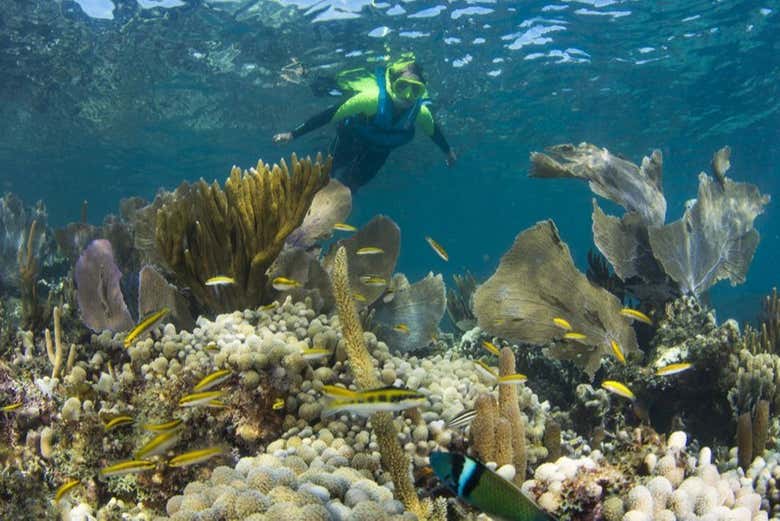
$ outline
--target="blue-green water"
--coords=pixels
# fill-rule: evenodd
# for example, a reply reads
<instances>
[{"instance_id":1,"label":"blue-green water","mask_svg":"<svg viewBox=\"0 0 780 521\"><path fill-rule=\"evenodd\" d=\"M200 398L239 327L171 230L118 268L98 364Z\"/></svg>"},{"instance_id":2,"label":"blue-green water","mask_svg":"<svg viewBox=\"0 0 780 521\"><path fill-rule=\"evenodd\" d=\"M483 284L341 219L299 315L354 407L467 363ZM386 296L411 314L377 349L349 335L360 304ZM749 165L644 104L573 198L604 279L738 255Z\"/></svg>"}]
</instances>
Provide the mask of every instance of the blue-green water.
<instances>
[{"instance_id":1,"label":"blue-green water","mask_svg":"<svg viewBox=\"0 0 780 521\"><path fill-rule=\"evenodd\" d=\"M538 220L553 217L581 267L591 244L591 194L583 182L528 179L528 153L556 143L590 141L638 162L655 148L663 150L667 221L680 218L685 200L695 197L698 172L709 169L711 154L726 143L733 148L731 178L752 183L777 198L780 155L780 7L777 2L647 1L586 0L569 2L306 2L154 0L3 0L0 7L0 189L18 193L29 203L42 198L55 225L78 220L82 200L89 200L90 220L97 223L127 195L153 196L158 187L173 188L184 179L223 179L233 164L249 167L260 157L272 162L294 151L303 154L326 150L335 130L330 126L283 147L270 143L272 134L288 130L336 100L315 96L309 86L315 78L366 64L369 58L413 51L425 68L435 116L461 160L448 169L439 150L424 137L395 152L379 176L358 194L350 222L358 224L381 212L400 224L403 238L399 269L414 279L432 270L448 274L468 269L483 277L489 275L518 232ZM775 260L780 249L780 222L774 202L755 223L763 237L744 285L732 289L723 281L713 291L713 301L722 315L753 318L760 297L778 282ZM423 236L433 236L448 249L451 261L445 265L430 251Z\"/></svg>"}]
</instances>

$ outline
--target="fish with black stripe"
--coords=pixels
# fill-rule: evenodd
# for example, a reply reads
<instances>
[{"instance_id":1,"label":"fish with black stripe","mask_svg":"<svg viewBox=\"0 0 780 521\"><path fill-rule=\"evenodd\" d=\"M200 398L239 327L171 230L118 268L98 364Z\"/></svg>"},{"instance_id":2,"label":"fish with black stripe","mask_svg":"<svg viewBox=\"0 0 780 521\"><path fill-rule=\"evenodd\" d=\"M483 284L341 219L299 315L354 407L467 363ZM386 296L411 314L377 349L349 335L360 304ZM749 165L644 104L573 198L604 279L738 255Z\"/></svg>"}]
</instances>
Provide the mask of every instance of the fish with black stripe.
<instances>
[{"instance_id":1,"label":"fish with black stripe","mask_svg":"<svg viewBox=\"0 0 780 521\"><path fill-rule=\"evenodd\" d=\"M476 460L458 453L433 451L430 455L430 464L439 479L461 499L467 503L498 520L509 521L551 521L555 519L539 507L523 491Z\"/></svg>"}]
</instances>

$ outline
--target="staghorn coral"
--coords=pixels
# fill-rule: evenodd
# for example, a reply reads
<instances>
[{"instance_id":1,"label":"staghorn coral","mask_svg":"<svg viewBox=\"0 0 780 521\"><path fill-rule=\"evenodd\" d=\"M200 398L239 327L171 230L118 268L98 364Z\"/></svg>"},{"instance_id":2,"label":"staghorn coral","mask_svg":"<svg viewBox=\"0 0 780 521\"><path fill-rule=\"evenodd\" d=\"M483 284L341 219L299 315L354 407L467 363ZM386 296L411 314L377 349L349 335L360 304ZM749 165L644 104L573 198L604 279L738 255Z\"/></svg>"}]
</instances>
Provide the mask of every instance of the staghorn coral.
<instances>
[{"instance_id":1,"label":"staghorn coral","mask_svg":"<svg viewBox=\"0 0 780 521\"><path fill-rule=\"evenodd\" d=\"M271 166L259 161L256 167L244 172L234 166L223 188L215 182L210 185L202 180L192 185L184 183L170 196L162 196L156 218L156 245L165 261L166 267L174 273L180 285L188 287L201 306L218 311L253 307L267 300L266 271L282 249L287 238L303 221L315 195L328 181L331 160L324 161L319 154L314 162L309 159L300 160L293 154L289 169L285 162ZM203 283L215 275L229 275L237 281L217 294Z\"/></svg>"},{"instance_id":2,"label":"staghorn coral","mask_svg":"<svg viewBox=\"0 0 780 521\"><path fill-rule=\"evenodd\" d=\"M93 240L80 256L75 268L74 276L76 281L78 302L82 320L90 329L97 332L107 329L114 332L122 331L132 327L133 321L125 303L120 284L121 274L115 261L114 253L111 243L104 239Z\"/></svg>"},{"instance_id":3,"label":"staghorn coral","mask_svg":"<svg viewBox=\"0 0 780 521\"><path fill-rule=\"evenodd\" d=\"M444 314L446 297L442 276L430 274L411 285L403 275L396 275L393 279L394 294L390 302L377 302L374 308L373 322L377 333L395 352L407 352L418 351L429 346L438 333L438 326ZM399 330L399 325L405 325L409 330Z\"/></svg>"},{"instance_id":4,"label":"staghorn coral","mask_svg":"<svg viewBox=\"0 0 780 521\"><path fill-rule=\"evenodd\" d=\"M373 367L373 363L363 341L363 333L351 290L347 249L343 246L339 246L333 259L331 277L340 321L351 368L360 389L370 389L380 387L379 380ZM383 467L391 474L395 488L395 493L408 509L422 519L429 519L435 512L431 503L421 503L418 497L409 472L410 460L398 443L397 434L390 413L380 412L372 415L371 421L381 451Z\"/></svg>"},{"instance_id":5,"label":"staghorn coral","mask_svg":"<svg viewBox=\"0 0 780 521\"><path fill-rule=\"evenodd\" d=\"M546 351L550 356L559 359L570 359L592 378L601 365L602 357L611 353L610 341L618 342L627 356L631 356L638 351L634 330L619 313L622 305L616 297L607 291L592 284L575 267L567 246L559 237L557 229L552 221L543 221L519 234L510 250L505 253L497 270L474 294L474 309L481 328L490 334L506 338L514 342L545 344L562 337L561 329L555 325L552 318L561 317L569 321L575 331L585 335L585 340L574 349L570 343L562 342Z\"/></svg>"}]
</instances>

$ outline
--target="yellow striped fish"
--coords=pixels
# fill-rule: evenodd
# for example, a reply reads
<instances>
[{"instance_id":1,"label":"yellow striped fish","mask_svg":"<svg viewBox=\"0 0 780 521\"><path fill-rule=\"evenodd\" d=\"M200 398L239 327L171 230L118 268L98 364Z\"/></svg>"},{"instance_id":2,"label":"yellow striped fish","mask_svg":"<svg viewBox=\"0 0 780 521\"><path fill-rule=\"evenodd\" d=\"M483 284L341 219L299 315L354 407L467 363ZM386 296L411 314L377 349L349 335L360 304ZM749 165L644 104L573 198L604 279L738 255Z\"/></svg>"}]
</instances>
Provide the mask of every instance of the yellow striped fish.
<instances>
[{"instance_id":1,"label":"yellow striped fish","mask_svg":"<svg viewBox=\"0 0 780 521\"><path fill-rule=\"evenodd\" d=\"M498 374L496 370L480 360L476 360L475 363L479 373L482 376L489 381L494 382L498 381Z\"/></svg>"},{"instance_id":2,"label":"yellow striped fish","mask_svg":"<svg viewBox=\"0 0 780 521\"><path fill-rule=\"evenodd\" d=\"M635 309L629 308L623 308L620 312L621 315L628 318L650 325L654 324L653 323L651 318L642 312Z\"/></svg>"},{"instance_id":3,"label":"yellow striped fish","mask_svg":"<svg viewBox=\"0 0 780 521\"><path fill-rule=\"evenodd\" d=\"M156 465L153 461L147 460L127 460L102 468L99 473L101 477L108 477L117 476L141 472L154 469Z\"/></svg>"},{"instance_id":4,"label":"yellow striped fish","mask_svg":"<svg viewBox=\"0 0 780 521\"><path fill-rule=\"evenodd\" d=\"M333 229L337 231L348 232L353 232L358 231L356 227L346 223L336 223L333 225Z\"/></svg>"},{"instance_id":5,"label":"yellow striped fish","mask_svg":"<svg viewBox=\"0 0 780 521\"><path fill-rule=\"evenodd\" d=\"M610 344L614 355L619 362L624 365L626 364L626 359L622 349L617 341L613 340L610 340Z\"/></svg>"},{"instance_id":6,"label":"yellow striped fish","mask_svg":"<svg viewBox=\"0 0 780 521\"><path fill-rule=\"evenodd\" d=\"M606 390L613 393L630 400L635 400L635 396L633 392L624 384L620 382L612 380L606 380L602 382L601 387Z\"/></svg>"},{"instance_id":7,"label":"yellow striped fish","mask_svg":"<svg viewBox=\"0 0 780 521\"><path fill-rule=\"evenodd\" d=\"M357 396L359 392L333 385L323 385L322 390L323 394L330 398L353 398Z\"/></svg>"},{"instance_id":8,"label":"yellow striped fish","mask_svg":"<svg viewBox=\"0 0 780 521\"><path fill-rule=\"evenodd\" d=\"M385 252L382 248L371 246L359 248L356 252L357 255L373 255L382 254Z\"/></svg>"},{"instance_id":9,"label":"yellow striped fish","mask_svg":"<svg viewBox=\"0 0 780 521\"><path fill-rule=\"evenodd\" d=\"M284 408L285 406L285 400L281 398L277 398L273 403L272 406L272 410L280 410Z\"/></svg>"},{"instance_id":10,"label":"yellow striped fish","mask_svg":"<svg viewBox=\"0 0 780 521\"><path fill-rule=\"evenodd\" d=\"M211 400L205 404L205 407L209 408L222 409L229 407L228 406L225 402L218 400Z\"/></svg>"},{"instance_id":11,"label":"yellow striped fish","mask_svg":"<svg viewBox=\"0 0 780 521\"><path fill-rule=\"evenodd\" d=\"M139 449L136 451L135 456L139 460L143 458L160 454L165 452L176 444L180 438L180 430L174 429L159 434L155 436Z\"/></svg>"},{"instance_id":12,"label":"yellow striped fish","mask_svg":"<svg viewBox=\"0 0 780 521\"><path fill-rule=\"evenodd\" d=\"M395 412L422 405L426 399L424 395L408 389L391 387L359 392L355 392L353 396L333 400L325 406L322 417L327 417L344 412L364 416L370 416L376 412L382 411Z\"/></svg>"},{"instance_id":13,"label":"yellow striped fish","mask_svg":"<svg viewBox=\"0 0 780 521\"><path fill-rule=\"evenodd\" d=\"M691 368L693 364L689 362L682 362L680 363L674 363L658 369L655 374L658 376L668 376L678 374L687 370Z\"/></svg>"},{"instance_id":14,"label":"yellow striped fish","mask_svg":"<svg viewBox=\"0 0 780 521\"><path fill-rule=\"evenodd\" d=\"M393 328L394 331L404 334L408 334L410 333L410 329L408 325L404 323L398 323L400 324L396 324Z\"/></svg>"},{"instance_id":15,"label":"yellow striped fish","mask_svg":"<svg viewBox=\"0 0 780 521\"><path fill-rule=\"evenodd\" d=\"M182 467L201 463L213 457L222 455L226 453L224 448L215 446L191 451L175 456L168 461L168 466L173 467Z\"/></svg>"},{"instance_id":16,"label":"yellow striped fish","mask_svg":"<svg viewBox=\"0 0 780 521\"><path fill-rule=\"evenodd\" d=\"M179 401L179 406L184 407L193 407L207 404L213 400L216 400L222 397L225 393L225 391L205 391L203 392L192 393L182 397Z\"/></svg>"},{"instance_id":17,"label":"yellow striped fish","mask_svg":"<svg viewBox=\"0 0 780 521\"><path fill-rule=\"evenodd\" d=\"M236 280L231 277L222 275L218 275L210 278L205 281L205 286L219 286L232 285L236 284Z\"/></svg>"},{"instance_id":18,"label":"yellow striped fish","mask_svg":"<svg viewBox=\"0 0 780 521\"><path fill-rule=\"evenodd\" d=\"M357 292L353 292L353 297L356 301L364 303L367 302L367 298L362 294Z\"/></svg>"},{"instance_id":19,"label":"yellow striped fish","mask_svg":"<svg viewBox=\"0 0 780 521\"><path fill-rule=\"evenodd\" d=\"M576 332L568 332L563 335L563 339L568 340L580 342L584 342L587 338L584 334Z\"/></svg>"},{"instance_id":20,"label":"yellow striped fish","mask_svg":"<svg viewBox=\"0 0 780 521\"><path fill-rule=\"evenodd\" d=\"M221 369L213 372L201 379L192 389L197 392L205 391L214 387L229 379L232 375L232 371L228 369Z\"/></svg>"},{"instance_id":21,"label":"yellow striped fish","mask_svg":"<svg viewBox=\"0 0 780 521\"><path fill-rule=\"evenodd\" d=\"M558 327L566 331L571 331L572 327L570 323L565 319L560 317L556 317L552 319L553 323Z\"/></svg>"},{"instance_id":22,"label":"yellow striped fish","mask_svg":"<svg viewBox=\"0 0 780 521\"><path fill-rule=\"evenodd\" d=\"M280 305L278 301L274 301L270 303L259 307L260 311L266 311L271 310L276 308Z\"/></svg>"},{"instance_id":23,"label":"yellow striped fish","mask_svg":"<svg viewBox=\"0 0 780 521\"><path fill-rule=\"evenodd\" d=\"M6 405L2 407L0 407L0 412L11 412L16 410L22 407L23 403L24 402L20 401L18 402Z\"/></svg>"},{"instance_id":24,"label":"yellow striped fish","mask_svg":"<svg viewBox=\"0 0 780 521\"><path fill-rule=\"evenodd\" d=\"M137 325L133 327L124 339L124 347L128 349L139 336L149 331L161 320L170 313L170 309L167 307L160 308L160 310L149 315L140 321Z\"/></svg>"},{"instance_id":25,"label":"yellow striped fish","mask_svg":"<svg viewBox=\"0 0 780 521\"><path fill-rule=\"evenodd\" d=\"M426 241L438 256L445 261L448 261L449 259L448 253L446 251L439 243L427 235L425 238Z\"/></svg>"},{"instance_id":26,"label":"yellow striped fish","mask_svg":"<svg viewBox=\"0 0 780 521\"><path fill-rule=\"evenodd\" d=\"M114 428L122 425L131 424L133 421L133 417L126 415L121 415L116 417L115 417L110 420L106 423L104 425L105 430L108 431Z\"/></svg>"},{"instance_id":27,"label":"yellow striped fish","mask_svg":"<svg viewBox=\"0 0 780 521\"><path fill-rule=\"evenodd\" d=\"M364 275L359 278L360 282L367 286L379 287L383 287L387 285L387 281L382 277L375 275Z\"/></svg>"},{"instance_id":28,"label":"yellow striped fish","mask_svg":"<svg viewBox=\"0 0 780 521\"><path fill-rule=\"evenodd\" d=\"M330 350L322 348L313 348L309 349L305 349L301 351L301 354L304 359L308 361L313 361L323 359L329 357L332 353Z\"/></svg>"},{"instance_id":29,"label":"yellow striped fish","mask_svg":"<svg viewBox=\"0 0 780 521\"><path fill-rule=\"evenodd\" d=\"M54 502L57 503L62 499L75 487L81 483L79 479L73 479L68 481L59 487L56 491L54 499Z\"/></svg>"},{"instance_id":30,"label":"yellow striped fish","mask_svg":"<svg viewBox=\"0 0 780 521\"><path fill-rule=\"evenodd\" d=\"M483 340L482 345L487 351L496 356L500 356L500 351L497 346L496 346L491 342L487 340Z\"/></svg>"},{"instance_id":31,"label":"yellow striped fish","mask_svg":"<svg viewBox=\"0 0 780 521\"><path fill-rule=\"evenodd\" d=\"M272 284L273 288L279 291L287 291L294 288L300 287L301 283L296 280L280 276L273 279Z\"/></svg>"},{"instance_id":32,"label":"yellow striped fish","mask_svg":"<svg viewBox=\"0 0 780 521\"><path fill-rule=\"evenodd\" d=\"M511 385L523 383L527 380L527 376L523 374L518 373L514 374L507 375L498 377L498 385Z\"/></svg>"},{"instance_id":33,"label":"yellow striped fish","mask_svg":"<svg viewBox=\"0 0 780 521\"><path fill-rule=\"evenodd\" d=\"M148 423L143 426L143 429L150 432L165 432L173 430L177 428L182 423L183 419L175 419L170 421L161 423Z\"/></svg>"}]
</instances>

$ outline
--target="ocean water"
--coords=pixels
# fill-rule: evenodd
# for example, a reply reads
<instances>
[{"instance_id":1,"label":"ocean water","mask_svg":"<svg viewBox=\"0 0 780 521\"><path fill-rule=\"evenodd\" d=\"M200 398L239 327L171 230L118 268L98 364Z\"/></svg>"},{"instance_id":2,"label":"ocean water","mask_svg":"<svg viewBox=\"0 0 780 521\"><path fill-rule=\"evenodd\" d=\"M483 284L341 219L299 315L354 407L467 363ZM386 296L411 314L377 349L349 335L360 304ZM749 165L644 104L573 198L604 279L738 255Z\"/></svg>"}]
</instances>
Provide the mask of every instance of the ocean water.
<instances>
[{"instance_id":1,"label":"ocean water","mask_svg":"<svg viewBox=\"0 0 780 521\"><path fill-rule=\"evenodd\" d=\"M591 244L591 194L584 182L528 179L529 152L559 143L589 141L637 162L656 147L664 153L664 189L668 203L667 222L679 218L685 201L696 196L697 173L708 170L712 154L725 144L733 147L731 178L752 183L775 198L780 191L780 5L773 1L664 1L579 0L567 2L450 1L442 2L206 0L3 0L0 9L0 190L17 192L28 203L43 199L55 226L78 220L83 199L89 202L89 221L99 223L126 196L153 197L159 187L171 189L184 180L225 178L231 165L251 166L259 158L273 162L296 151L300 156L326 150L336 130L330 126L281 147L271 143L272 134L290 129L337 100L312 91L317 79L379 58L413 51L426 71L434 116L460 158L454 168L446 168L441 152L424 136L396 151L377 177L356 195L351 222L360 225L378 213L393 217L403 230L399 269L415 280L431 270L449 275L468 269L487 278L519 231L542 219L554 218L581 269ZM778 283L776 260L780 247L780 220L774 201L755 222L762 238L745 284L733 289L722 281L711 293L720 317L754 318L760 297ZM450 263L439 261L423 239L432 236L449 250Z\"/></svg>"}]
</instances>

